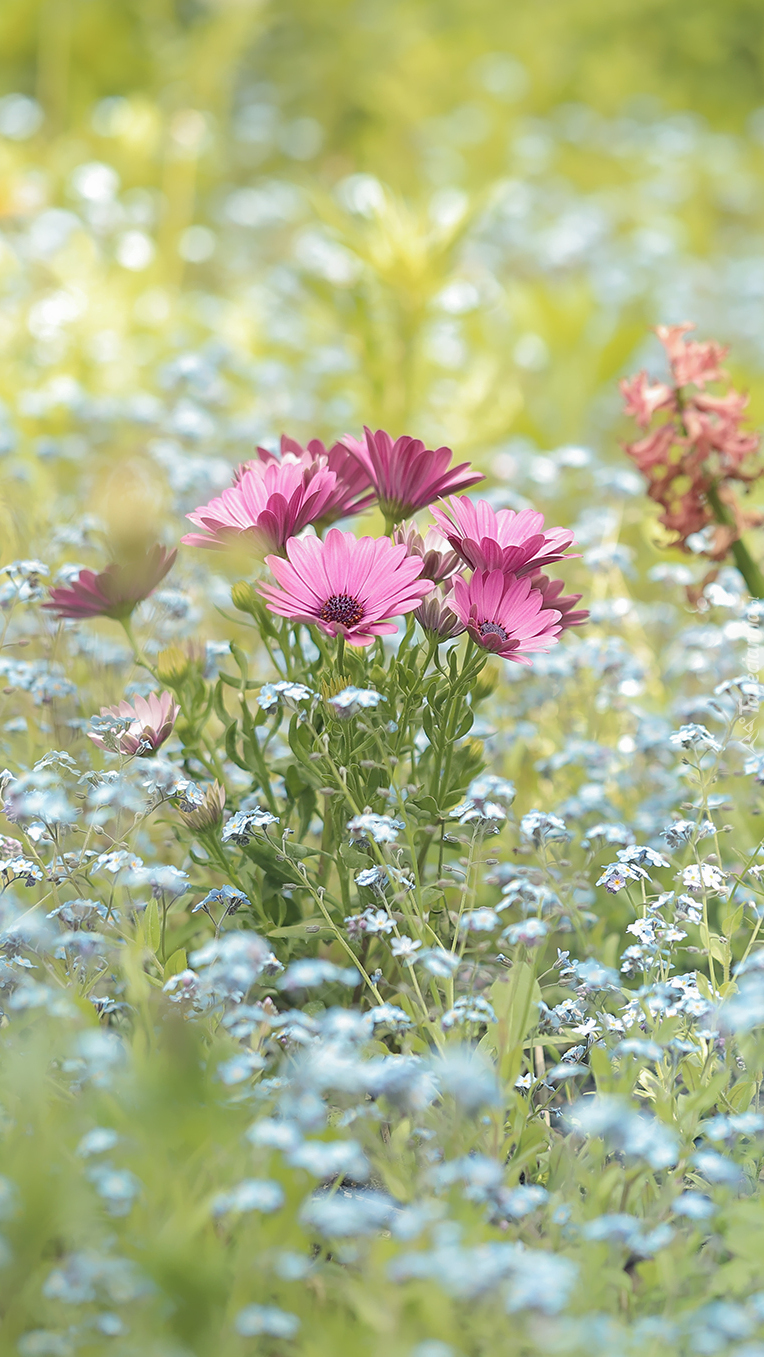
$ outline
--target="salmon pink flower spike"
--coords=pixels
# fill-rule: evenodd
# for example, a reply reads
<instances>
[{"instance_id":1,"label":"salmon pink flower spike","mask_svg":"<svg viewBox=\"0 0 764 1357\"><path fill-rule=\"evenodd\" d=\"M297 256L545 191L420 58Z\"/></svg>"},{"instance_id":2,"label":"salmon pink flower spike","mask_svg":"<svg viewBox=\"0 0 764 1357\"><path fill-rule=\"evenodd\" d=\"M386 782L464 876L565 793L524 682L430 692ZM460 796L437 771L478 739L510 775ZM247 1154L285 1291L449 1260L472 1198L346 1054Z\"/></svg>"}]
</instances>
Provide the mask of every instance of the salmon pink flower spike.
<instances>
[{"instance_id":1,"label":"salmon pink flower spike","mask_svg":"<svg viewBox=\"0 0 764 1357\"><path fill-rule=\"evenodd\" d=\"M152 693L146 698L137 695L131 703L124 699L116 706L101 708L101 718L113 717L118 722L131 721L126 730L116 725L113 732L104 734L88 732L89 738L99 747L130 756L146 757L152 755L171 735L180 710L171 693L166 691L159 694Z\"/></svg>"},{"instance_id":2,"label":"salmon pink flower spike","mask_svg":"<svg viewBox=\"0 0 764 1357\"><path fill-rule=\"evenodd\" d=\"M536 571L564 558L574 536L572 531L561 528L544 530L544 515L531 509L516 512L503 508L497 514L486 500L479 500L476 505L466 497L451 497L446 510L435 506L432 512L441 531L464 562L475 570L488 571L498 570L520 576Z\"/></svg>"},{"instance_id":3,"label":"salmon pink flower spike","mask_svg":"<svg viewBox=\"0 0 764 1357\"><path fill-rule=\"evenodd\" d=\"M237 483L249 469L255 470L270 465L283 466L291 463L311 471L324 467L336 475L335 487L325 506L320 519L316 523L317 530L326 527L338 519L359 513L373 503L376 497L367 472L341 442L337 442L328 449L320 439L311 439L305 448L295 440L282 434L280 456L262 447L257 448L258 460L244 463L234 477Z\"/></svg>"},{"instance_id":4,"label":"salmon pink flower spike","mask_svg":"<svg viewBox=\"0 0 764 1357\"><path fill-rule=\"evenodd\" d=\"M286 542L309 525L320 520L336 491L337 479L335 473L323 466L307 467L296 461L282 463L275 461L268 464L251 463L238 482L208 503L186 516L205 532L186 534L181 540L185 545L223 549L234 545L246 546L260 556L272 551L283 552Z\"/></svg>"},{"instance_id":5,"label":"salmon pink flower spike","mask_svg":"<svg viewBox=\"0 0 764 1357\"><path fill-rule=\"evenodd\" d=\"M102 616L122 621L129 618L136 606L153 592L172 567L177 555L177 549L170 551L156 544L143 558L133 558L128 561L111 563L99 574L83 569L69 585L53 588L50 592L50 600L42 606L55 612L58 617L75 619Z\"/></svg>"},{"instance_id":6,"label":"salmon pink flower spike","mask_svg":"<svg viewBox=\"0 0 764 1357\"><path fill-rule=\"evenodd\" d=\"M395 525L445 495L465 490L484 478L482 473L469 470L469 462L448 469L453 454L450 448L426 449L422 441L409 436L401 436L394 442L389 434L380 429L375 433L365 426L363 442L347 435L343 439L344 445L364 469L376 491L382 512L387 522Z\"/></svg>"},{"instance_id":7,"label":"salmon pink flower spike","mask_svg":"<svg viewBox=\"0 0 764 1357\"><path fill-rule=\"evenodd\" d=\"M681 387L691 384L701 388L709 381L721 381L728 375L720 365L729 351L728 346L720 345L714 341L702 342L685 340L684 335L696 327L690 321L672 326L657 326L654 331L666 351L675 385Z\"/></svg>"},{"instance_id":8,"label":"salmon pink flower spike","mask_svg":"<svg viewBox=\"0 0 764 1357\"><path fill-rule=\"evenodd\" d=\"M666 408L676 411L676 398L674 389L665 382L652 383L644 369L631 378L623 378L620 383L620 389L624 399L624 412L636 420L640 427L647 428L655 411Z\"/></svg>"},{"instance_id":9,"label":"salmon pink flower spike","mask_svg":"<svg viewBox=\"0 0 764 1357\"><path fill-rule=\"evenodd\" d=\"M561 629L561 612L545 606L544 593L534 587L530 578L518 579L499 570L489 571L476 571L468 582L462 576L456 579L449 605L477 644L508 660L525 664L532 663L526 656L530 652L546 652L556 643Z\"/></svg>"},{"instance_id":10,"label":"salmon pink flower spike","mask_svg":"<svg viewBox=\"0 0 764 1357\"><path fill-rule=\"evenodd\" d=\"M626 413L636 419L643 435L623 448L646 478L648 496L661 507L659 522L673 537L672 545L722 561L731 548L751 590L758 597L764 589L764 581L740 541L741 532L764 521L759 508L744 511L737 498L737 485L746 491L764 472L760 459L756 458L760 442L758 434L742 427L748 396L728 386L722 394L709 394L705 384L727 379L721 363L728 350L715 342L700 343L684 338L693 325L658 327L656 332L667 353L671 370L670 384L650 382L644 371L621 383ZM664 410L664 418L653 425L653 415Z\"/></svg>"},{"instance_id":11,"label":"salmon pink flower spike","mask_svg":"<svg viewBox=\"0 0 764 1357\"><path fill-rule=\"evenodd\" d=\"M276 556L268 556L267 561L280 587L262 585L259 590L272 612L299 622L317 625L329 636L343 635L349 644L360 647L370 645L377 636L394 633L397 629L388 619L413 611L434 587L432 581L420 578L422 560L408 556L404 545L392 543L388 538L357 537L332 528L323 542L316 537L289 540L286 547L288 561Z\"/></svg>"}]
</instances>

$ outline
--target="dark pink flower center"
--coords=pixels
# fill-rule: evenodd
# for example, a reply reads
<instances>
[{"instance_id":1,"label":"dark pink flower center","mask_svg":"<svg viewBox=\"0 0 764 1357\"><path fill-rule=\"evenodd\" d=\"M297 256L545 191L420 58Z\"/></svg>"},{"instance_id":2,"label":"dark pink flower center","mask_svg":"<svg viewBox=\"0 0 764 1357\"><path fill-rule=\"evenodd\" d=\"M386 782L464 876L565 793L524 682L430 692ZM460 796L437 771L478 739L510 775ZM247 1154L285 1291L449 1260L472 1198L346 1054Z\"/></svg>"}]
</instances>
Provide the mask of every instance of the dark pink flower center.
<instances>
[{"instance_id":1,"label":"dark pink flower center","mask_svg":"<svg viewBox=\"0 0 764 1357\"><path fill-rule=\"evenodd\" d=\"M509 635L502 626L495 622L488 621L484 621L477 626L481 636L492 635L496 635L504 642L509 641Z\"/></svg>"},{"instance_id":2,"label":"dark pink flower center","mask_svg":"<svg viewBox=\"0 0 764 1357\"><path fill-rule=\"evenodd\" d=\"M360 622L364 614L363 606L358 600L348 594L339 594L330 597L323 606L319 614L320 619L326 622L337 623L350 628Z\"/></svg>"}]
</instances>

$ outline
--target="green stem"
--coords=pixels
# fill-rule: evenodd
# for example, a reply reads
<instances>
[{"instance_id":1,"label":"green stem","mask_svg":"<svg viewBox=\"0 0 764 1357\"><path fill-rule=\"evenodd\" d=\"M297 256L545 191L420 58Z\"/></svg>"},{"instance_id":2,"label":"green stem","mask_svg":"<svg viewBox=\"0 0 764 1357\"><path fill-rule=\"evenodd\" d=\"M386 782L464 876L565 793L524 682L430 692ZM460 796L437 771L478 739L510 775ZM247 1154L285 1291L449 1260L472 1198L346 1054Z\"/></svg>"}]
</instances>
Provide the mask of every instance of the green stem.
<instances>
[{"instance_id":1,"label":"green stem","mask_svg":"<svg viewBox=\"0 0 764 1357\"><path fill-rule=\"evenodd\" d=\"M752 597L759 599L764 598L764 575L750 554L742 539L738 538L731 543L731 551L738 570L743 577ZM733 514L720 498L717 485L712 485L707 492L708 501L718 522L726 526L734 526Z\"/></svg>"},{"instance_id":2,"label":"green stem","mask_svg":"<svg viewBox=\"0 0 764 1357\"><path fill-rule=\"evenodd\" d=\"M242 715L242 728L249 741L255 766L255 771L259 777L262 791L272 814L277 815L277 807L271 785L269 773L263 752L246 699L246 691L240 690L239 697Z\"/></svg>"},{"instance_id":3,"label":"green stem","mask_svg":"<svg viewBox=\"0 0 764 1357\"><path fill-rule=\"evenodd\" d=\"M126 617L119 619L127 638L133 653L134 658L137 664L144 668L155 678L157 677L156 670L147 660L141 650L138 642L134 634L130 617Z\"/></svg>"},{"instance_id":4,"label":"green stem","mask_svg":"<svg viewBox=\"0 0 764 1357\"><path fill-rule=\"evenodd\" d=\"M337 635L337 642L336 661L338 674L341 678L345 676L344 665L345 637L341 630Z\"/></svg>"}]
</instances>

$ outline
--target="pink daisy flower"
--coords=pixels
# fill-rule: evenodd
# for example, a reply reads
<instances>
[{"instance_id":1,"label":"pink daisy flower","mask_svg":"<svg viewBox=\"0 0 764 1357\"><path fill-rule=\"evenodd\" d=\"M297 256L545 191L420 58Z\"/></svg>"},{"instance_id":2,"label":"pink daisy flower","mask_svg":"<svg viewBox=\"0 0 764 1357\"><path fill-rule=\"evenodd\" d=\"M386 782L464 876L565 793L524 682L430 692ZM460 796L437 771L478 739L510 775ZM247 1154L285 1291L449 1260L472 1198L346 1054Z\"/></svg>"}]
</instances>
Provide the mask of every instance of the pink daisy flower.
<instances>
[{"instance_id":1,"label":"pink daisy flower","mask_svg":"<svg viewBox=\"0 0 764 1357\"><path fill-rule=\"evenodd\" d=\"M376 491L383 514L388 523L396 524L445 495L462 491L483 479L482 473L469 471L469 462L448 469L453 452L447 446L434 450L426 449L423 441L404 435L394 442L389 434L380 429L375 435L365 426L363 442L347 435L341 440L364 469Z\"/></svg>"},{"instance_id":2,"label":"pink daisy flower","mask_svg":"<svg viewBox=\"0 0 764 1357\"><path fill-rule=\"evenodd\" d=\"M265 465L252 463L235 485L223 491L221 495L186 516L205 532L186 534L181 540L186 545L222 549L234 545L248 546L259 555L274 551L282 552L288 540L307 526L321 519L336 489L337 476L326 467L306 467L295 460L283 463L275 461Z\"/></svg>"},{"instance_id":3,"label":"pink daisy flower","mask_svg":"<svg viewBox=\"0 0 764 1357\"><path fill-rule=\"evenodd\" d=\"M373 503L376 497L367 473L354 456L338 441L328 449L320 439L311 439L304 449L296 440L282 434L280 456L262 447L257 447L258 461L245 462L234 476L237 483L248 470L257 470L269 465L283 466L291 463L311 471L324 467L336 475L336 485L315 525L320 530L338 519L359 513Z\"/></svg>"},{"instance_id":4,"label":"pink daisy flower","mask_svg":"<svg viewBox=\"0 0 764 1357\"><path fill-rule=\"evenodd\" d=\"M392 543L388 538L359 538L332 528L323 542L319 538L291 539L286 546L288 561L276 556L268 556L267 561L280 587L264 585L259 588L272 612L299 622L318 625L330 636L341 634L354 646L367 646L378 636L395 633L396 625L386 620L413 611L433 588L433 582L420 578L421 560L407 556L405 545Z\"/></svg>"},{"instance_id":5,"label":"pink daisy flower","mask_svg":"<svg viewBox=\"0 0 764 1357\"><path fill-rule=\"evenodd\" d=\"M544 531L544 515L531 509L515 512L509 509L494 511L487 501L481 500L476 504L465 497L451 497L448 502L448 510L435 507L432 512L439 527L453 548L471 568L482 571L500 570L520 577L563 559L573 540L574 532L560 527Z\"/></svg>"},{"instance_id":6,"label":"pink daisy flower","mask_svg":"<svg viewBox=\"0 0 764 1357\"><path fill-rule=\"evenodd\" d=\"M121 563L114 562L99 574L83 569L69 585L53 588L50 592L50 599L42 606L55 612L59 618L79 618L103 616L118 620L127 620L138 604L150 595L172 567L177 555L177 549L170 550L155 544L145 557Z\"/></svg>"},{"instance_id":7,"label":"pink daisy flower","mask_svg":"<svg viewBox=\"0 0 764 1357\"><path fill-rule=\"evenodd\" d=\"M585 609L576 610L576 605L582 598L582 594L564 595L562 591L565 587L564 581L557 579L553 580L541 571L530 576L532 587L542 593L544 598L542 610L554 609L560 613L560 626L563 630L571 627L584 625L590 617L589 611Z\"/></svg>"},{"instance_id":8,"label":"pink daisy flower","mask_svg":"<svg viewBox=\"0 0 764 1357\"><path fill-rule=\"evenodd\" d=\"M99 747L113 751L116 743L118 751L129 756L137 755L143 757L151 756L171 735L180 710L171 693L165 691L160 694L151 694L146 698L137 695L131 703L125 699L115 706L101 708L101 718L112 717L131 721L127 730L116 729L111 736L88 732L89 738Z\"/></svg>"},{"instance_id":9,"label":"pink daisy flower","mask_svg":"<svg viewBox=\"0 0 764 1357\"><path fill-rule=\"evenodd\" d=\"M526 664L532 663L526 657L526 652L547 651L556 642L561 628L559 611L544 607L544 594L533 586L529 578L518 579L499 570L476 572L468 582L462 576L456 579L449 605L477 644L509 660Z\"/></svg>"}]
</instances>

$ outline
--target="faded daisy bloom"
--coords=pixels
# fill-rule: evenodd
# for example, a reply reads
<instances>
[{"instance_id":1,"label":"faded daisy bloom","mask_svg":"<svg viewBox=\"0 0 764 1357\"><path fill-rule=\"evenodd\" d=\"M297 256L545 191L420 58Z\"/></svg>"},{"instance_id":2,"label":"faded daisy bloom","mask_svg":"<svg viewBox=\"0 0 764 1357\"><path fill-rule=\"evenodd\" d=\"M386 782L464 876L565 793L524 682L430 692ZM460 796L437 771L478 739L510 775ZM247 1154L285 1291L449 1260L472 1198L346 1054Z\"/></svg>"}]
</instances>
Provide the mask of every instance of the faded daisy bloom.
<instances>
[{"instance_id":1,"label":"faded daisy bloom","mask_svg":"<svg viewBox=\"0 0 764 1357\"><path fill-rule=\"evenodd\" d=\"M180 710L171 693L166 691L159 694L151 694L146 698L137 695L131 703L124 698L117 706L101 708L101 718L113 717L117 722L110 737L88 731L89 738L98 746L105 749L113 749L115 744L120 753L130 756L150 756L170 737ZM120 728L124 720L129 720L130 724L125 730Z\"/></svg>"},{"instance_id":2,"label":"faded daisy bloom","mask_svg":"<svg viewBox=\"0 0 764 1357\"><path fill-rule=\"evenodd\" d=\"M332 528L323 542L319 538L291 539L287 544L287 561L273 555L266 559L280 587L262 584L260 590L271 612L305 623L318 625L329 636L341 634L354 646L368 646L378 636L394 633L397 628L389 619L413 611L434 586L431 581L421 578L421 561L408 556L403 544L394 544L387 538L361 538Z\"/></svg>"},{"instance_id":3,"label":"faded daisy bloom","mask_svg":"<svg viewBox=\"0 0 764 1357\"><path fill-rule=\"evenodd\" d=\"M200 831L215 829L222 821L226 798L225 788L216 780L202 794L200 791L198 801L191 810L180 809L183 820L190 828Z\"/></svg>"},{"instance_id":4,"label":"faded daisy bloom","mask_svg":"<svg viewBox=\"0 0 764 1357\"><path fill-rule=\"evenodd\" d=\"M556 643L561 628L559 612L544 607L544 595L533 587L530 578L518 579L497 569L491 572L477 571L468 582L460 576L455 582L451 607L476 643L508 660L526 664L532 663L526 656L526 652L547 651Z\"/></svg>"},{"instance_id":5,"label":"faded daisy bloom","mask_svg":"<svg viewBox=\"0 0 764 1357\"><path fill-rule=\"evenodd\" d=\"M476 504L466 497L450 497L447 509L434 508L432 512L441 531L465 563L477 571L499 570L518 577L536 572L564 558L574 538L573 531L561 528L544 529L544 515L531 509L515 512L509 509L494 510L486 500L479 500Z\"/></svg>"},{"instance_id":6,"label":"faded daisy bloom","mask_svg":"<svg viewBox=\"0 0 764 1357\"><path fill-rule=\"evenodd\" d=\"M442 642L462 634L466 628L465 624L456 614L452 606L453 596L450 581L447 586L436 588L414 611L415 618L426 634Z\"/></svg>"},{"instance_id":7,"label":"faded daisy bloom","mask_svg":"<svg viewBox=\"0 0 764 1357\"><path fill-rule=\"evenodd\" d=\"M177 555L177 549L169 550L156 544L145 556L111 564L99 574L83 569L70 584L51 589L50 600L42 606L56 612L58 617L75 619L100 616L121 620L128 619L137 605L151 594L173 566Z\"/></svg>"},{"instance_id":8,"label":"faded daisy bloom","mask_svg":"<svg viewBox=\"0 0 764 1357\"><path fill-rule=\"evenodd\" d=\"M222 550L237 545L248 548L261 557L270 552L283 552L286 542L306 527L320 520L336 491L337 479L335 473L322 466L306 467L294 460L285 463L251 464L234 486L228 488L220 495L186 516L204 532L185 534L181 540L186 545Z\"/></svg>"},{"instance_id":9,"label":"faded daisy bloom","mask_svg":"<svg viewBox=\"0 0 764 1357\"><path fill-rule=\"evenodd\" d=\"M366 470L342 443L337 442L328 449L320 439L311 439L305 448L294 439L281 435L280 456L258 445L258 459L243 464L234 476L237 483L248 470L261 470L265 465L285 466L291 464L313 472L322 467L335 474L336 484L316 524L318 530L326 527L338 519L359 513L373 503L376 497Z\"/></svg>"},{"instance_id":10,"label":"faded daisy bloom","mask_svg":"<svg viewBox=\"0 0 764 1357\"><path fill-rule=\"evenodd\" d=\"M447 494L465 490L484 478L482 473L471 471L469 462L449 467L452 456L451 448L443 447L433 450L427 449L421 440L405 435L394 441L383 429L374 433L365 426L363 442L349 435L343 437L343 443L364 469L376 491L383 515L390 526L398 523Z\"/></svg>"},{"instance_id":11,"label":"faded daisy bloom","mask_svg":"<svg viewBox=\"0 0 764 1357\"><path fill-rule=\"evenodd\" d=\"M460 565L460 558L456 552L450 549L447 541L437 529L429 528L423 536L414 526L406 530L398 527L393 534L393 540L406 546L407 553L411 556L416 556L422 559L422 577L441 583L454 575Z\"/></svg>"}]
</instances>

